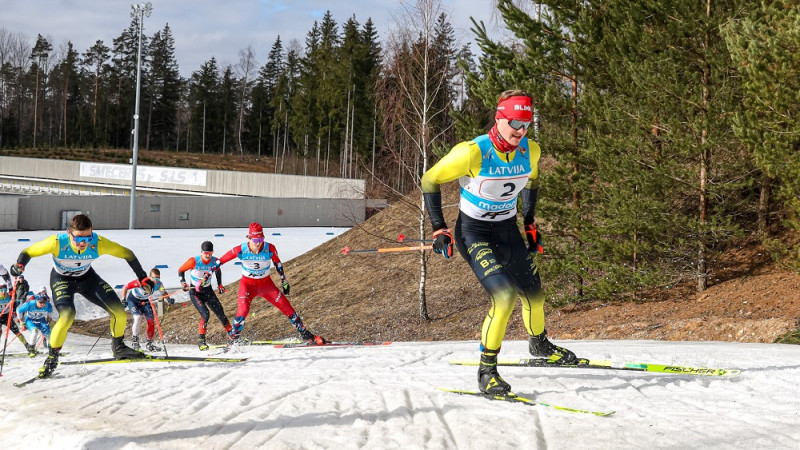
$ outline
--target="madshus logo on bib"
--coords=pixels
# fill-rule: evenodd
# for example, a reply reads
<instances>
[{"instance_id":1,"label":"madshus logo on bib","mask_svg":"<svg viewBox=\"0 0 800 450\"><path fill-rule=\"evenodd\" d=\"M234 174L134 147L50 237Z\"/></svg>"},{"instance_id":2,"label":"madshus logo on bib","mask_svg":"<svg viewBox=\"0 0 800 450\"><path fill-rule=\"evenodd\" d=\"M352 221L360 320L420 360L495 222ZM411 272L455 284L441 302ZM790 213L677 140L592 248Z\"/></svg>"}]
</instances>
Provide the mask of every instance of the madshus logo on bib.
<instances>
[{"instance_id":1,"label":"madshus logo on bib","mask_svg":"<svg viewBox=\"0 0 800 450\"><path fill-rule=\"evenodd\" d=\"M486 211L481 217L495 219L496 217L509 214L514 208L516 202L516 198L514 200L507 202L496 204L491 204L483 201L479 202L478 207Z\"/></svg>"}]
</instances>

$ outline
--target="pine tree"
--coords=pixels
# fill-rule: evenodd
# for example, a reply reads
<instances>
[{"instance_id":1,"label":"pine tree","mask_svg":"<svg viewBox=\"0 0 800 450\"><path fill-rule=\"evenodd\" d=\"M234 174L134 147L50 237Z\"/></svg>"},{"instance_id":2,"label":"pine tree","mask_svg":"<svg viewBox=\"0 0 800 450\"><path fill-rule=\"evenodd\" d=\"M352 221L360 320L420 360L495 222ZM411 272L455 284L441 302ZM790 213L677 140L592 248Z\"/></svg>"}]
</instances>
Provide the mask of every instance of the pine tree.
<instances>
[{"instance_id":1,"label":"pine tree","mask_svg":"<svg viewBox=\"0 0 800 450\"><path fill-rule=\"evenodd\" d=\"M618 5L594 9L579 23L580 35L586 36L583 55L587 61L584 92L587 127L591 134L586 139L589 159L596 164L593 188L587 191L587 200L592 206L592 238L599 250L608 256L602 270L619 272L611 279L631 282L657 274L677 278L693 271L698 292L708 287L709 267L714 248L740 231L731 219L749 207L738 200L739 191L753 180L742 176L752 170L741 145L732 138L729 112L735 107L739 82L729 76L731 70L730 57L718 33L719 25L742 9L741 2L694 3L653 1ZM651 263L655 261L670 261L671 271L662 263L657 271Z\"/></svg>"},{"instance_id":2,"label":"pine tree","mask_svg":"<svg viewBox=\"0 0 800 450\"><path fill-rule=\"evenodd\" d=\"M106 143L105 139L100 140L98 128L99 100L106 97L100 95L101 82L101 78L106 68L106 63L110 57L110 48L104 45L103 40L97 40L94 45L84 52L82 62L85 67L93 72L93 88L91 104L92 129L91 144L96 149L100 143Z\"/></svg>"},{"instance_id":3,"label":"pine tree","mask_svg":"<svg viewBox=\"0 0 800 450\"><path fill-rule=\"evenodd\" d=\"M66 147L75 145L80 146L87 144L84 138L88 138L90 133L83 133L90 130L83 119L82 114L84 103L84 96L81 90L82 78L79 68L79 54L74 48L71 42L68 42L64 58L56 64L50 78L50 86L58 105L58 117L54 121L57 125L57 135L51 138L55 138L55 142Z\"/></svg>"},{"instance_id":4,"label":"pine tree","mask_svg":"<svg viewBox=\"0 0 800 450\"><path fill-rule=\"evenodd\" d=\"M267 154L274 154L274 141L270 126L275 119L275 112L270 104L275 93L275 88L283 66L283 49L281 40L279 35L272 46L265 64L259 71L258 77L251 93L251 101L252 108L247 121L251 134L248 141L251 148L255 148L258 155Z\"/></svg>"},{"instance_id":5,"label":"pine tree","mask_svg":"<svg viewBox=\"0 0 800 450\"><path fill-rule=\"evenodd\" d=\"M181 79L178 65L175 55L174 40L168 23L163 29L154 34L149 46L150 61L147 81L150 98L150 113L148 117L148 128L146 149L151 147L150 136L155 140L155 148L166 150L174 147L177 137L177 113L180 96Z\"/></svg>"},{"instance_id":6,"label":"pine tree","mask_svg":"<svg viewBox=\"0 0 800 450\"><path fill-rule=\"evenodd\" d=\"M109 88L110 108L109 129L111 144L116 147L127 147L132 145L133 114L135 110L136 78L138 55L138 24L135 18L126 30L118 37L113 40L112 60L113 63L109 72ZM149 38L142 33L142 54L141 79L146 81L148 66L147 61ZM148 111L143 108L140 113L140 123L148 123L146 118ZM150 97L146 91L147 83L142 83L140 98Z\"/></svg>"},{"instance_id":7,"label":"pine tree","mask_svg":"<svg viewBox=\"0 0 800 450\"><path fill-rule=\"evenodd\" d=\"M193 72L189 82L189 104L190 112L189 135L193 137L189 145L190 148L199 149L202 154L209 150L221 148L222 127L221 116L221 109L219 101L219 72L215 58L213 57L201 66L199 70Z\"/></svg>"},{"instance_id":8,"label":"pine tree","mask_svg":"<svg viewBox=\"0 0 800 450\"><path fill-rule=\"evenodd\" d=\"M227 66L223 72L219 88L220 101L221 127L222 140L220 149L223 155L229 151L229 147L233 145L234 139L236 135L236 128L238 108L237 96L238 80L236 79L231 66Z\"/></svg>"},{"instance_id":9,"label":"pine tree","mask_svg":"<svg viewBox=\"0 0 800 450\"><path fill-rule=\"evenodd\" d=\"M37 137L39 125L39 104L40 82L40 77L46 77L48 72L46 65L49 54L53 49L52 45L39 33L36 42L32 50L30 57L32 61L32 71L35 72L35 85L33 111L33 126L32 143L33 147L37 147Z\"/></svg>"},{"instance_id":10,"label":"pine tree","mask_svg":"<svg viewBox=\"0 0 800 450\"><path fill-rule=\"evenodd\" d=\"M743 106L735 118L734 131L748 146L761 173L760 183L758 232L765 238L769 224L768 218L772 209L778 209L786 225L795 230L800 229L800 161L797 153L800 146L800 60L800 13L795 2L774 0L763 2L739 20L728 22L722 30L743 84ZM766 239L779 255L790 255L796 266L799 258L785 243L778 240ZM770 192L775 189L779 208L771 208Z\"/></svg>"}]
</instances>

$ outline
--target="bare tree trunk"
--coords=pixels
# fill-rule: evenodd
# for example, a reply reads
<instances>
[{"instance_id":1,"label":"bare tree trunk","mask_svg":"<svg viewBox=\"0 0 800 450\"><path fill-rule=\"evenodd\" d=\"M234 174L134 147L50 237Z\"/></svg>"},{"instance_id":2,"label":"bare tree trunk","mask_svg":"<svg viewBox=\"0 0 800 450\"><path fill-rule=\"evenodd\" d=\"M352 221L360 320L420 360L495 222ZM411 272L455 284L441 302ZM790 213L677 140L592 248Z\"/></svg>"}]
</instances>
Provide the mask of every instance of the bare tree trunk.
<instances>
[{"instance_id":1,"label":"bare tree trunk","mask_svg":"<svg viewBox=\"0 0 800 450\"><path fill-rule=\"evenodd\" d=\"M94 101L93 110L92 131L93 129L93 144L96 148L97 144L97 128L96 124L97 120L97 105L99 85L99 69L97 69L95 79Z\"/></svg>"},{"instance_id":2,"label":"bare tree trunk","mask_svg":"<svg viewBox=\"0 0 800 450\"><path fill-rule=\"evenodd\" d=\"M320 175L321 159L321 136L318 136L317 146L316 159L316 171L315 175L318 176Z\"/></svg>"},{"instance_id":3,"label":"bare tree trunk","mask_svg":"<svg viewBox=\"0 0 800 450\"><path fill-rule=\"evenodd\" d=\"M240 59L239 66L242 72L242 87L240 99L240 104L238 118L237 139L240 155L243 155L243 145L242 138L245 103L245 98L247 93L249 77L253 67L254 51L250 45L246 49L239 52Z\"/></svg>"},{"instance_id":4,"label":"bare tree trunk","mask_svg":"<svg viewBox=\"0 0 800 450\"><path fill-rule=\"evenodd\" d=\"M420 276L418 289L419 305L419 309L420 317L424 320L430 320L427 308L427 296L426 291L427 271L425 251L419 251ZM418 218L419 220L419 234L424 240L425 232L424 196L420 195L420 207L423 212Z\"/></svg>"},{"instance_id":5,"label":"bare tree trunk","mask_svg":"<svg viewBox=\"0 0 800 450\"><path fill-rule=\"evenodd\" d=\"M346 117L345 132L343 150L343 157L341 161L342 165L340 173L343 178L347 178L347 172L348 150L347 144L348 142L348 134L350 131L350 110L351 92L352 91L348 90L346 110Z\"/></svg>"},{"instance_id":6,"label":"bare tree trunk","mask_svg":"<svg viewBox=\"0 0 800 450\"><path fill-rule=\"evenodd\" d=\"M37 64L36 79L35 90L34 111L33 134L33 147L36 148L37 144L37 130L38 108L38 102L39 80L39 69Z\"/></svg>"},{"instance_id":7,"label":"bare tree trunk","mask_svg":"<svg viewBox=\"0 0 800 450\"><path fill-rule=\"evenodd\" d=\"M353 167L356 160L354 154L353 140L354 130L355 108L355 85L353 85L353 95L354 101L352 107L350 122L349 144L350 158L350 178L354 178Z\"/></svg>"},{"instance_id":8,"label":"bare tree trunk","mask_svg":"<svg viewBox=\"0 0 800 450\"><path fill-rule=\"evenodd\" d=\"M765 174L762 177L761 181L759 201L758 208L757 229L759 236L766 236L769 225L769 210L770 194L772 182L771 178Z\"/></svg>"},{"instance_id":9,"label":"bare tree trunk","mask_svg":"<svg viewBox=\"0 0 800 450\"><path fill-rule=\"evenodd\" d=\"M68 91L68 84L69 76L65 75L64 93L63 98L62 111L63 119L62 117L63 123L63 143L64 147L67 147L67 113Z\"/></svg>"},{"instance_id":10,"label":"bare tree trunk","mask_svg":"<svg viewBox=\"0 0 800 450\"><path fill-rule=\"evenodd\" d=\"M708 111L710 99L709 87L710 81L710 66L706 58L703 63L702 86L702 125L700 146L701 150L699 181L699 225L697 268L697 292L702 292L707 289L708 285L706 235L708 203L708 173L710 161L710 151L708 147ZM704 38L706 52L708 49L710 38L709 32L706 32ZM707 18L711 13L711 0L707 0L706 8Z\"/></svg>"},{"instance_id":11,"label":"bare tree trunk","mask_svg":"<svg viewBox=\"0 0 800 450\"><path fill-rule=\"evenodd\" d=\"M578 138L578 83L577 78L572 78L572 113L571 120L573 144L577 150L580 144ZM576 187L573 191L573 207L580 218L581 202L581 193ZM576 293L578 297L583 297L584 278L579 274L577 278L577 284ZM576 246L579 250L582 247L581 234L580 228L575 228L574 231L576 239ZM580 173L580 166L576 161L573 165L573 171L572 175L573 179L577 179Z\"/></svg>"},{"instance_id":12,"label":"bare tree trunk","mask_svg":"<svg viewBox=\"0 0 800 450\"><path fill-rule=\"evenodd\" d=\"M153 103L153 98L151 95L148 110L148 118L146 136L146 143L145 148L150 151L151 148L150 144L151 134L152 119Z\"/></svg>"}]
</instances>

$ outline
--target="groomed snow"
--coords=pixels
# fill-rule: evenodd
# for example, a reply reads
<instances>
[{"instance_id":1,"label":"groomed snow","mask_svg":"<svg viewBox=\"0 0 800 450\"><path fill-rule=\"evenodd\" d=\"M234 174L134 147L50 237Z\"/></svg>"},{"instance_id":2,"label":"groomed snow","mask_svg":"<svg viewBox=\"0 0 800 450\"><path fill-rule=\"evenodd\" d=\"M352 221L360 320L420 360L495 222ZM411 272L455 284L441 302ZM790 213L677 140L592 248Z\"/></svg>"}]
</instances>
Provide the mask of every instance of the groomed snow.
<instances>
[{"instance_id":1,"label":"groomed snow","mask_svg":"<svg viewBox=\"0 0 800 450\"><path fill-rule=\"evenodd\" d=\"M228 448L313 449L452 449L540 448L557 449L726 448L748 449L796 448L800 439L800 397L796 394L800 375L800 346L762 344L634 341L561 341L582 356L623 361L655 362L743 369L733 379L601 370L502 368L501 373L518 394L573 408L617 411L610 418L568 413L544 407L509 404L437 391L436 387L475 389L476 368L448 365L451 358L477 358L477 342L396 343L381 347L279 349L267 346L250 346L226 355L249 358L245 363L146 363L59 367L54 377L18 389L11 384L34 376L43 359L9 358L0 378L3 448L169 449L224 449ZM74 334L67 338L64 360L82 359L96 339ZM505 357L525 357L526 341L508 341L502 350ZM169 355L209 355L193 346L166 344ZM111 357L109 341L103 338L89 357ZM16 340L9 351L23 351Z\"/></svg>"},{"instance_id":2,"label":"groomed snow","mask_svg":"<svg viewBox=\"0 0 800 450\"><path fill-rule=\"evenodd\" d=\"M0 432L3 448L126 449L200 449L255 448L284 449L470 449L537 448L560 449L721 448L745 449L798 448L800 437L800 363L800 347L790 345L699 342L609 341L558 341L584 358L742 369L740 376L724 378L617 371L503 367L500 372L518 394L567 407L615 412L610 418L568 413L545 407L503 403L442 392L435 387L476 389L476 367L448 365L450 359L477 359L478 342L405 342L379 347L277 349L270 346L248 346L226 355L249 358L245 363L154 363L60 366L53 377L18 389L12 385L35 376L45 356L7 358L0 379ZM218 255L242 240L246 230L183 230L109 231L100 233L133 249L147 269L156 264L169 264L168 273L198 251L202 240L213 239ZM342 229L274 229L282 236L268 236L286 261L341 233ZM110 357L110 340L93 338L71 333L65 344L63 361ZM128 281L134 277L125 263L108 256L95 262L96 271L113 285ZM27 243L17 241L16 233L0 233L0 252L7 267ZM44 257L33 260L25 272L34 287L46 282L52 262ZM214 352L166 342L169 356L206 356ZM501 358L526 357L526 341L505 341ZM238 278L237 269L224 271L225 284ZM53 232L24 232L33 242ZM8 353L25 351L17 339L9 344Z\"/></svg>"}]
</instances>

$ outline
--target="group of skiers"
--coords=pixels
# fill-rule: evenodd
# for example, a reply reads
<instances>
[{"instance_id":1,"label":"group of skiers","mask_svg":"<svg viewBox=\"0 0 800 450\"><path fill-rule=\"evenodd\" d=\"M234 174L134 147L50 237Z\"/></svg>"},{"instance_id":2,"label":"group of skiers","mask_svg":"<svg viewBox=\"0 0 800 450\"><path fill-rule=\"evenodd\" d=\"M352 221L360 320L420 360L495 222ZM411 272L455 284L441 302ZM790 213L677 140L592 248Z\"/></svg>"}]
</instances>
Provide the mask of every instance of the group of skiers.
<instances>
[{"instance_id":1,"label":"group of skiers","mask_svg":"<svg viewBox=\"0 0 800 450\"><path fill-rule=\"evenodd\" d=\"M511 387L498 373L497 362L509 318L519 297L531 355L556 363L576 364L578 359L574 353L550 342L545 329L544 300L539 273L532 255L543 252L541 236L534 219L538 193L538 164L541 153L539 145L525 136L533 123L533 99L521 90L508 90L499 96L492 128L485 134L459 144L421 176L421 187L433 234L433 251L449 259L457 249L490 296L491 306L482 324L478 386L482 392L492 395L506 395ZM52 331L49 354L40 372L41 377L48 377L56 367L59 353L75 314L73 295L79 293L111 314L112 350L116 358L140 358L136 315L144 314L148 321L147 350L154 350L151 301L155 291L168 298L156 269L147 275L131 251L93 232L91 221L83 214L73 218L67 231L50 237L23 250L9 272L19 278L31 258L52 253L54 264L50 283L59 317ZM275 247L265 241L262 226L254 222L249 227L247 241L229 250L218 259L213 256L213 243L202 242L200 255L188 259L178 270L181 282L201 316L198 328L200 349L209 348L205 338L210 310L214 313L228 333L232 346L238 342L253 299L260 295L284 313L305 341L321 345L327 341L308 330L286 297L290 288ZM90 263L103 253L126 259L137 278L125 288L129 308L134 314L134 349L127 347L122 340L127 318L121 303L111 287L94 272ZM220 267L236 257L243 263L234 323L230 323L210 283L215 273L220 294L224 292ZM442 209L441 185L459 179L461 190L458 215L453 230L448 227ZM29 300L20 311L27 315L25 326L34 326L42 296L30 293ZM524 234L520 232L517 223L517 201L521 199ZM269 272L273 265L281 280L281 290L272 282Z\"/></svg>"},{"instance_id":2,"label":"group of skiers","mask_svg":"<svg viewBox=\"0 0 800 450\"><path fill-rule=\"evenodd\" d=\"M133 251L94 232L92 223L88 215L80 214L72 218L67 230L37 242L21 251L16 262L7 270L0 265L0 274L5 282L0 289L1 323L17 336L33 357L36 353L35 341L29 343L21 332L28 328L41 331L49 352L38 374L42 378L49 377L58 365L59 355L75 316L74 294L79 293L90 302L109 313L113 355L117 359L138 359L148 356L141 351L138 331L142 316L147 319L146 350L161 350L153 344L154 330L154 300L159 299L174 303L161 281L160 271L155 267L147 274ZM178 273L183 290L188 291L191 301L200 314L198 347L202 350L208 348L205 338L210 309L218 318L229 335L228 345L238 345L252 301L260 295L285 314L304 340L319 345L326 343L325 339L309 331L288 300L289 286L275 246L265 241L262 226L254 221L248 228L248 241L231 249L220 258L213 257L213 244L208 241L202 242L200 255L190 258L179 268ZM105 254L125 259L137 278L125 285L122 291L124 300L134 319L132 329L132 348L126 345L123 338L127 323L125 307L113 288L96 273L92 265L93 260ZM236 258L242 262L242 270L236 315L232 325L211 285L211 276L216 273L219 294L226 292L222 282L220 266ZM50 254L54 260L50 276L50 286L58 318L51 331L52 307L46 288L37 294L30 292L23 273L30 259ZM280 277L283 291L278 290L270 277L272 263ZM16 308L17 321L13 320L14 303L23 299L28 300ZM9 293L12 275L15 282Z\"/></svg>"},{"instance_id":3,"label":"group of skiers","mask_svg":"<svg viewBox=\"0 0 800 450\"><path fill-rule=\"evenodd\" d=\"M4 326L18 338L32 356L36 354L36 349L42 346L47 347L47 342L50 336L50 324L52 320L53 308L45 286L37 294L29 290L29 284L23 277L19 277L15 288L8 289L11 284L11 278L6 268L0 263L0 315L0 330ZM30 343L22 332L29 329L33 332Z\"/></svg>"}]
</instances>

